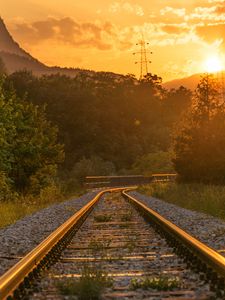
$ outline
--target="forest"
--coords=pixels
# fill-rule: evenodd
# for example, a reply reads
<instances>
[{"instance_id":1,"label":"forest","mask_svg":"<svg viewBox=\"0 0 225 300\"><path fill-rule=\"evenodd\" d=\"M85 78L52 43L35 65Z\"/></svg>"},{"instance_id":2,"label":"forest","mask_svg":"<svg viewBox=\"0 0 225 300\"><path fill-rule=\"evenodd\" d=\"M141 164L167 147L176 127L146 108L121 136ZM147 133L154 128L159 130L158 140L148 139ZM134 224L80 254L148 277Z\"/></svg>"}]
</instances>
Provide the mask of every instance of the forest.
<instances>
[{"instance_id":1,"label":"forest","mask_svg":"<svg viewBox=\"0 0 225 300\"><path fill-rule=\"evenodd\" d=\"M90 75L73 78L60 75L55 75L36 77L26 71L20 71L7 77L4 84L6 89L13 88L17 96L25 101L41 108L45 107L46 117L59 129L58 138L59 142L64 145L65 153L65 161L60 167L63 172L76 172L78 167L82 164L99 164L100 170L89 170L99 173L117 172L121 173L131 169L134 164L142 157L160 151L169 153L171 146L171 134L174 124L178 122L182 113L191 103L191 92L182 87L177 90L166 91L161 87L161 78L155 75L150 74L140 81L131 75L121 76L111 73L96 73Z\"/></svg>"},{"instance_id":2,"label":"forest","mask_svg":"<svg viewBox=\"0 0 225 300\"><path fill-rule=\"evenodd\" d=\"M143 80L136 79L132 74L124 75L102 72L94 72L80 75L74 78L59 74L36 77L31 72L24 70L8 75L2 75L1 84L1 129L0 171L2 185L6 189L1 191L1 199L10 192L38 194L44 188L53 182L67 182L67 189L79 186L86 175L137 174L149 175L155 172L178 172L181 180L192 181L217 181L215 174L211 177L207 175L207 161L210 157L212 171L218 167L223 168L218 158L224 159L220 147L216 148L217 154L215 160L211 159L218 143L222 146L224 140L220 130L224 128L223 108L219 103L215 82L210 76L204 77L194 93L183 87L176 89L167 90L162 87L162 80L159 76L148 73ZM189 164L190 160L196 164Z\"/></svg>"}]
</instances>

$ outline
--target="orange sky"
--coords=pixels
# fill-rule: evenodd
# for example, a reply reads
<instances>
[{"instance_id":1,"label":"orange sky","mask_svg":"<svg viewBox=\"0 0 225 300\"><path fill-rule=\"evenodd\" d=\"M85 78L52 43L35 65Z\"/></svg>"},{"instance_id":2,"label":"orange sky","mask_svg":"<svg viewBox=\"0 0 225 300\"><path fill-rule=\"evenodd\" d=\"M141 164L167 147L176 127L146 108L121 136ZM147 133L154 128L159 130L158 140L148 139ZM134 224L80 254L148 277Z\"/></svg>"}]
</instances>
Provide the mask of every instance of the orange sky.
<instances>
[{"instance_id":1,"label":"orange sky","mask_svg":"<svg viewBox=\"0 0 225 300\"><path fill-rule=\"evenodd\" d=\"M25 50L29 51L32 55L48 65L56 65L117 72L118 73L134 73L139 76L139 67L135 64L135 57L131 54L137 50L136 43L140 38L142 31L150 45L150 49L154 52L151 56L152 63L149 70L163 77L164 81L175 78L188 76L195 73L204 71L204 61L215 55L219 56L222 65L225 42L225 0L114 0L94 0L88 1L64 0L0 0L1 14L12 35Z\"/></svg>"}]
</instances>

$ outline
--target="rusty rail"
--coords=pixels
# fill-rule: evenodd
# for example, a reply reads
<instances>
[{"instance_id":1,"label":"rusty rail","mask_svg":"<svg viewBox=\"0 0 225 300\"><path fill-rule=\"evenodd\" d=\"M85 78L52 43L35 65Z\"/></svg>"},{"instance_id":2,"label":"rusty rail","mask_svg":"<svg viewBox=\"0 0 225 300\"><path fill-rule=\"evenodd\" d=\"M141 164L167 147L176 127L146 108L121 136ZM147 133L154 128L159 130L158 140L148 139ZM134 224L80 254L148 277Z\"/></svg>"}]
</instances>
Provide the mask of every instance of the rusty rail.
<instances>
[{"instance_id":1,"label":"rusty rail","mask_svg":"<svg viewBox=\"0 0 225 300\"><path fill-rule=\"evenodd\" d=\"M82 221L92 209L93 207L104 193L123 190L125 188L116 188L114 189L107 189L100 192L87 204L51 234L33 250L29 253L14 266L3 275L0 279L0 300L9 299L14 294L16 298L16 291L18 287L23 288L25 284L30 282L35 276L47 263L55 258L68 242L73 229L77 225Z\"/></svg>"},{"instance_id":2,"label":"rusty rail","mask_svg":"<svg viewBox=\"0 0 225 300\"><path fill-rule=\"evenodd\" d=\"M149 220L155 223L170 240L172 243L170 244L177 246L179 249L180 254L184 254L184 256L188 256L190 261L192 260L198 265L200 270L207 273L210 279L217 280L224 288L225 272L225 258L217 252L204 244L174 224L163 217L155 211L150 208L127 193L128 190L122 192L122 194L125 198L129 200L131 204L135 205L138 210L142 212L145 217Z\"/></svg>"}]
</instances>

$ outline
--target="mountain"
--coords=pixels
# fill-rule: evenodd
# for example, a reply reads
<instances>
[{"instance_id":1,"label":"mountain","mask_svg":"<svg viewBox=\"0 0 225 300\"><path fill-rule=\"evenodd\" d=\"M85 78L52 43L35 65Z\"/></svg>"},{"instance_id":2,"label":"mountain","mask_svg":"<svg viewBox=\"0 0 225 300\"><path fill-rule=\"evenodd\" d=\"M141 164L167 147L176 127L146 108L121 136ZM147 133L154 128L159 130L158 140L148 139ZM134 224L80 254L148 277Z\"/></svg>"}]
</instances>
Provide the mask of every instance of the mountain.
<instances>
[{"instance_id":1,"label":"mountain","mask_svg":"<svg viewBox=\"0 0 225 300\"><path fill-rule=\"evenodd\" d=\"M198 73L200 74L195 74L188 77L177 79L163 83L163 87L167 89L178 88L181 86L183 86L192 90L195 90L199 82L201 77L204 74Z\"/></svg>"},{"instance_id":2,"label":"mountain","mask_svg":"<svg viewBox=\"0 0 225 300\"><path fill-rule=\"evenodd\" d=\"M26 52L15 42L10 34L7 29L2 18L0 18L0 51L3 52L14 54L16 55L25 57L30 58L31 56Z\"/></svg>"},{"instance_id":3,"label":"mountain","mask_svg":"<svg viewBox=\"0 0 225 300\"><path fill-rule=\"evenodd\" d=\"M15 42L13 38L10 34L6 27L2 18L0 16L0 57L5 65L6 69L9 74L17 71L26 69L32 71L35 75L50 74L54 74L59 73L73 77L81 73L86 73L90 74L94 71L83 70L74 68L71 68L49 67L39 61L33 57L19 46L19 44Z\"/></svg>"},{"instance_id":4,"label":"mountain","mask_svg":"<svg viewBox=\"0 0 225 300\"><path fill-rule=\"evenodd\" d=\"M4 63L8 73L11 73L17 70L26 69L34 71L34 73L38 73L43 72L49 68L43 64L36 59L34 58L28 53L21 48L18 43L15 42L10 34L7 29L2 18L0 18L0 56Z\"/></svg>"}]
</instances>

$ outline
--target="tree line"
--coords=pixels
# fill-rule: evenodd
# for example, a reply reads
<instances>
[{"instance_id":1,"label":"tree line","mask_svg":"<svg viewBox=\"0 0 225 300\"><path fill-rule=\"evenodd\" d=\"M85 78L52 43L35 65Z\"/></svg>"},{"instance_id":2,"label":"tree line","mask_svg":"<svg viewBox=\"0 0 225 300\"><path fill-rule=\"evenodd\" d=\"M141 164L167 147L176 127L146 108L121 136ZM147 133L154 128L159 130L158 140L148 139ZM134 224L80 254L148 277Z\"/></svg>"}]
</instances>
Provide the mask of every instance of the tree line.
<instances>
[{"instance_id":1,"label":"tree line","mask_svg":"<svg viewBox=\"0 0 225 300\"><path fill-rule=\"evenodd\" d=\"M189 90L183 87L176 89L167 90L162 87L162 79L156 75L147 74L143 80L137 80L132 74L120 75L103 72L81 73L73 78L58 74L37 77L28 71L20 71L9 75L2 75L0 86L0 114L1 118L0 129L0 180L2 188L2 196L10 192L38 194L42 188L49 185L57 176L64 180L70 178L75 180L71 182L73 186L82 181L83 177L87 175L101 175L137 173L148 175L152 172L171 172L175 169L183 181L205 181L209 182L221 180L224 169L225 161L223 150L225 139L223 135L224 123L224 103L220 103L217 84L213 77L209 75L203 78L194 94Z\"/></svg>"},{"instance_id":2,"label":"tree line","mask_svg":"<svg viewBox=\"0 0 225 300\"><path fill-rule=\"evenodd\" d=\"M118 171L123 169L127 170L135 163L137 159L152 152L160 151L168 151L171 145L171 132L173 127L190 104L191 100L191 92L183 87L168 91L162 88L161 80L158 76L149 74L141 81L130 75L123 76L111 73L99 72L92 74L81 74L73 79L63 75L54 75L38 77L33 76L31 72L23 71L8 76L7 85L13 85L19 98L26 95L27 101L39 106L45 106L47 116L59 129L59 141L65 145L65 160L62 168L67 171L74 169L79 161L96 157L101 158L102 162L111 163L112 169Z\"/></svg>"}]
</instances>

